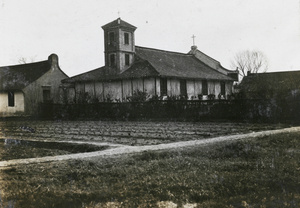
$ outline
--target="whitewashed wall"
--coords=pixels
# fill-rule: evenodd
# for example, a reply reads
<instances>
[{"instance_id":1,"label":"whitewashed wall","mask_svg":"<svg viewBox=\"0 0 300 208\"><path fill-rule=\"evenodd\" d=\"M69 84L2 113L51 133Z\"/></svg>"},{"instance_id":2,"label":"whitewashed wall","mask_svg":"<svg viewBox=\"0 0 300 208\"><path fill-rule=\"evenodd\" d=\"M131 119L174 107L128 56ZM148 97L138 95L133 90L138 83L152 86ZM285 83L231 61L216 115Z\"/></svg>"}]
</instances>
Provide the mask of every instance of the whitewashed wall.
<instances>
[{"instance_id":1,"label":"whitewashed wall","mask_svg":"<svg viewBox=\"0 0 300 208\"><path fill-rule=\"evenodd\" d=\"M127 98L132 96L134 92L138 90L146 92L150 95L156 95L160 96L160 78L146 78L144 79L135 79L118 81L108 82L101 82L79 83L75 84L76 97L83 93L87 93L91 97L97 98L100 102L106 100L109 96L112 100L125 101ZM202 80L187 80L186 83L187 94L189 99L193 97L197 99L199 94L202 94ZM167 79L167 91L169 96L180 95L180 79ZM208 94L215 94L216 98L221 91L221 81L208 81ZM227 95L232 93L232 83L226 82L225 86L226 94Z\"/></svg>"},{"instance_id":2,"label":"whitewashed wall","mask_svg":"<svg viewBox=\"0 0 300 208\"><path fill-rule=\"evenodd\" d=\"M16 115L23 114L25 110L24 103L24 94L20 91L18 92L14 92L14 97L15 95L14 101L15 99L15 105L12 107L8 106L8 93L6 92L1 92L0 95L0 116L11 116Z\"/></svg>"}]
</instances>

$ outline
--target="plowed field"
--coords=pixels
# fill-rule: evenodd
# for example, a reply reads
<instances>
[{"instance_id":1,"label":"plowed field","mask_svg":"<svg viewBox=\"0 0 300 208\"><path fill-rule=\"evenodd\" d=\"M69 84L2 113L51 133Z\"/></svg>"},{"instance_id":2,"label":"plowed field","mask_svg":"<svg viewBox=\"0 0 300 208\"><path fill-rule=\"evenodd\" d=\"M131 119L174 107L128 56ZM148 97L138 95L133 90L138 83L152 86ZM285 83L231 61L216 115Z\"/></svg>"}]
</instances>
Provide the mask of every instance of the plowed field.
<instances>
[{"instance_id":1,"label":"plowed field","mask_svg":"<svg viewBox=\"0 0 300 208\"><path fill-rule=\"evenodd\" d=\"M0 138L6 138L28 140L51 141L77 141L106 143L127 145L134 146L151 145L183 141L196 140L226 135L231 135L266 130L277 129L285 127L284 125L238 123L218 122L138 122L120 121L116 122L112 121L2 121L0 124ZM32 129L36 132L33 133L28 130ZM30 127L27 131L26 127Z\"/></svg>"}]
</instances>

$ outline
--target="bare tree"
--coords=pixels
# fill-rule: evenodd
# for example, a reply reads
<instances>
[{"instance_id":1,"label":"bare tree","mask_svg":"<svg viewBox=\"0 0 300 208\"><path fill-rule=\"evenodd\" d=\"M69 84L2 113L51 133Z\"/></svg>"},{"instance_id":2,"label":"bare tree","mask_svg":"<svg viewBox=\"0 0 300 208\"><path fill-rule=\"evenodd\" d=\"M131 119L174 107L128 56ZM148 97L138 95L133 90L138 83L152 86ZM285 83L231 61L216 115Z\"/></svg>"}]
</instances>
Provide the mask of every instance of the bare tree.
<instances>
[{"instance_id":1,"label":"bare tree","mask_svg":"<svg viewBox=\"0 0 300 208\"><path fill-rule=\"evenodd\" d=\"M235 54L234 60L231 61L231 65L233 68L237 68L241 77L247 76L248 73L266 72L268 68L268 64L267 57L260 51L253 51L248 50L237 53L236 56Z\"/></svg>"},{"instance_id":2,"label":"bare tree","mask_svg":"<svg viewBox=\"0 0 300 208\"><path fill-rule=\"evenodd\" d=\"M20 64L24 64L31 63L35 61L36 56L34 56L30 58L30 61L26 60L28 59L24 57L20 57L18 60L19 65Z\"/></svg>"},{"instance_id":3,"label":"bare tree","mask_svg":"<svg viewBox=\"0 0 300 208\"><path fill-rule=\"evenodd\" d=\"M21 64L26 64L27 63L27 59L25 57L21 57L18 59L18 63Z\"/></svg>"}]
</instances>

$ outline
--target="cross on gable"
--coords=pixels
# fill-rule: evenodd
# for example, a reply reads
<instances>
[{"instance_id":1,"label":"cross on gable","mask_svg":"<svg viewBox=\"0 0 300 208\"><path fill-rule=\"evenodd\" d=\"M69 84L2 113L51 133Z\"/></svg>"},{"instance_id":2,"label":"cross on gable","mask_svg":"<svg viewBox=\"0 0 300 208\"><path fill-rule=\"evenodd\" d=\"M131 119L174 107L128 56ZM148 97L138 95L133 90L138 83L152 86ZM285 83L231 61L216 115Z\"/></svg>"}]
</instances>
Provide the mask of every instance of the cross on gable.
<instances>
[{"instance_id":1,"label":"cross on gable","mask_svg":"<svg viewBox=\"0 0 300 208\"><path fill-rule=\"evenodd\" d=\"M193 45L195 45L195 37L197 36L193 35L192 37L193 41Z\"/></svg>"}]
</instances>

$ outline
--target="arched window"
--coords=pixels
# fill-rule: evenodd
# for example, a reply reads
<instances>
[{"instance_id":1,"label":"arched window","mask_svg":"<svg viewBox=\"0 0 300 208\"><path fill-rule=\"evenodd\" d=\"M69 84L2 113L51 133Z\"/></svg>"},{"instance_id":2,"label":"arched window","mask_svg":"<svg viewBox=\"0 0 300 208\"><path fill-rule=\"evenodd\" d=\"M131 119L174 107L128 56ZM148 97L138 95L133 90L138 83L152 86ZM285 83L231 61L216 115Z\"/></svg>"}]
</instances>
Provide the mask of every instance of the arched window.
<instances>
[{"instance_id":1,"label":"arched window","mask_svg":"<svg viewBox=\"0 0 300 208\"><path fill-rule=\"evenodd\" d=\"M8 106L10 107L14 107L15 105L15 96L14 92L8 92Z\"/></svg>"}]
</instances>

